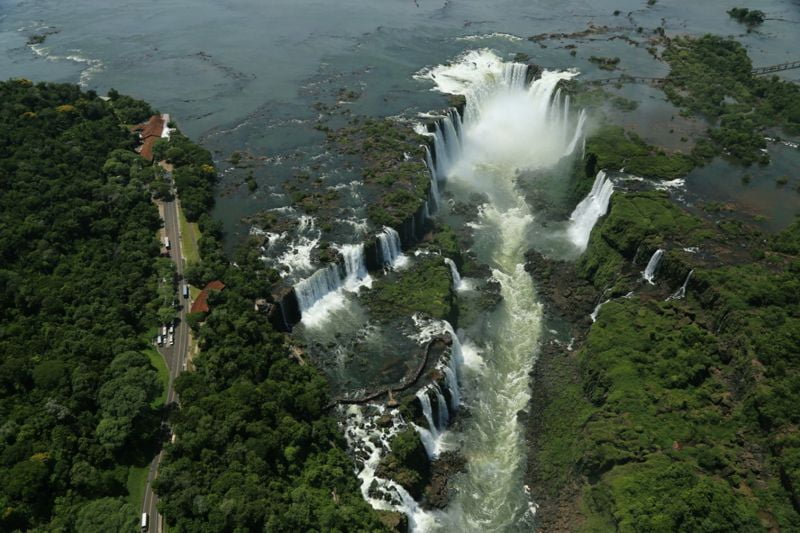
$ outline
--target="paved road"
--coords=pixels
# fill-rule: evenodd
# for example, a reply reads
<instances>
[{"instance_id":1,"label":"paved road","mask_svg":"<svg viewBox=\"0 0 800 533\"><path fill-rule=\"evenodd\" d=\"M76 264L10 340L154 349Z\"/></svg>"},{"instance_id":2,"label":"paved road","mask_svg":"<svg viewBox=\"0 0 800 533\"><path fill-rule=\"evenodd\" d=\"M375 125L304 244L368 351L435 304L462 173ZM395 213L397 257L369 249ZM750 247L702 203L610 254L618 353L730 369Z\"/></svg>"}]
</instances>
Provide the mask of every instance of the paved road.
<instances>
[{"instance_id":1,"label":"paved road","mask_svg":"<svg viewBox=\"0 0 800 533\"><path fill-rule=\"evenodd\" d=\"M180 306L179 319L174 331L174 346L159 347L159 351L165 359L169 373L167 404L177 401L176 395L173 384L176 377L183 371L187 358L189 341L186 320L186 316L189 310L189 300L182 297L182 289L183 280L178 285L177 298ZM164 221L166 234L171 244L170 256L176 266L178 277L182 279L184 270L184 264L181 250L180 227L176 203L174 200L170 202L164 202ZM148 472L148 478L141 512L146 512L149 517L149 531L155 533L163 532L163 519L158 512L157 505L158 499L152 490L151 483L157 474L159 464L165 452L161 451L157 457L153 459Z\"/></svg>"}]
</instances>

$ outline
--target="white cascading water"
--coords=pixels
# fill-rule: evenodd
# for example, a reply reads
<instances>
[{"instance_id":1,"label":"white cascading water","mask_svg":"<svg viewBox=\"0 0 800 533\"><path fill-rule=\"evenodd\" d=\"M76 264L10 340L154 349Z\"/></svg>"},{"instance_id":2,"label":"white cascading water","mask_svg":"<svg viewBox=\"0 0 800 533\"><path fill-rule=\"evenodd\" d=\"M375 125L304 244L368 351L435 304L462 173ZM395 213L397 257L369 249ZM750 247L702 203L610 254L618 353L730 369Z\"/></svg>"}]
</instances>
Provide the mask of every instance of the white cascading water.
<instances>
[{"instance_id":1,"label":"white cascading water","mask_svg":"<svg viewBox=\"0 0 800 533\"><path fill-rule=\"evenodd\" d=\"M587 246L592 229L599 218L606 214L611 196L614 189L613 182L607 177L605 172L601 170L597 174L590 192L576 207L570 217L569 226L567 230L568 238L582 252Z\"/></svg>"},{"instance_id":2,"label":"white cascading water","mask_svg":"<svg viewBox=\"0 0 800 533\"><path fill-rule=\"evenodd\" d=\"M463 422L462 451L467 460L467 472L452 479L453 498L446 511L429 514L424 522L417 521L416 530L473 531L531 530L533 508L524 489L523 479L526 451L523 428L516 415L527 408L530 395L529 373L535 359L542 314L531 279L524 269L524 254L528 247L533 214L514 184L520 170L552 167L565 156L572 154L582 143L584 114L571 112L565 99L555 95L559 81L573 78L577 73L544 71L540 79L526 85L527 65L504 62L488 49L468 52L452 63L421 72L416 78L432 80L439 91L466 96L463 124L451 114L443 120L446 126L435 130L435 171L438 180L447 182L455 197L467 198L474 192L487 194L489 201L481 207L477 223L471 224L477 257L493 267L493 277L500 283L503 300L487 318L480 332L480 354L470 342L470 364L463 364L465 356L457 336L452 331L454 367L444 368L449 388L457 389L463 372L464 401L471 413Z\"/></svg>"},{"instance_id":3,"label":"white cascading water","mask_svg":"<svg viewBox=\"0 0 800 533\"><path fill-rule=\"evenodd\" d=\"M407 265L408 259L402 252L400 237L397 231L390 227L384 227L382 231L378 236L382 257L382 261L385 266L393 268L401 268Z\"/></svg>"},{"instance_id":4,"label":"white cascading water","mask_svg":"<svg viewBox=\"0 0 800 533\"><path fill-rule=\"evenodd\" d=\"M675 300L681 299L685 297L686 291L687 286L690 280L693 273L693 269L689 271L683 283L676 292L667 298L666 301Z\"/></svg>"},{"instance_id":5,"label":"white cascading water","mask_svg":"<svg viewBox=\"0 0 800 533\"><path fill-rule=\"evenodd\" d=\"M441 444L441 433L440 429L436 424L433 415L432 407L427 387L417 391L416 396L420 403L422 409L423 415L427 422L429 428L424 428L420 426L413 425L419 434L427 453L428 457L432 459L438 457Z\"/></svg>"},{"instance_id":6,"label":"white cascading water","mask_svg":"<svg viewBox=\"0 0 800 533\"><path fill-rule=\"evenodd\" d=\"M431 197L434 203L433 208L434 213L439 207L441 203L441 199L438 184L438 180L436 170L429 147L425 146L426 157L425 162L431 176Z\"/></svg>"},{"instance_id":7,"label":"white cascading water","mask_svg":"<svg viewBox=\"0 0 800 533\"><path fill-rule=\"evenodd\" d=\"M376 477L376 471L382 457L390 451L390 442L392 437L406 426L398 410L393 410L388 413L393 418L390 425L378 424L377 420L386 413L383 406L363 406L352 405L347 408L346 413L345 437L349 447L357 461L356 473L361 483L360 486L363 497L376 509L385 510L399 510L405 513L409 520L409 528L413 531L429 530L432 519L429 513L422 510L410 494L400 485L393 480ZM365 414L365 410L376 411L370 416Z\"/></svg>"},{"instance_id":8,"label":"white cascading water","mask_svg":"<svg viewBox=\"0 0 800 533\"><path fill-rule=\"evenodd\" d=\"M444 258L444 262L449 266L451 273L452 280L454 289L459 292L471 289L471 287L468 281L462 278L454 262L449 258Z\"/></svg>"},{"instance_id":9,"label":"white cascading water","mask_svg":"<svg viewBox=\"0 0 800 533\"><path fill-rule=\"evenodd\" d=\"M437 405L438 425L440 429L444 430L449 423L450 416L447 403L443 394L438 384L434 383L433 385L433 389L437 399Z\"/></svg>"},{"instance_id":10,"label":"white cascading water","mask_svg":"<svg viewBox=\"0 0 800 533\"><path fill-rule=\"evenodd\" d=\"M312 327L321 325L333 309L337 309L345 305L346 301L343 291L356 292L363 286L368 286L372 283L366 267L363 244L349 244L342 246L339 250L343 259L342 264L331 264L317 271L309 277L297 283L294 287L301 313L302 321L305 325Z\"/></svg>"},{"instance_id":11,"label":"white cascading water","mask_svg":"<svg viewBox=\"0 0 800 533\"><path fill-rule=\"evenodd\" d=\"M642 274L643 278L650 284L653 285L654 283L655 274L660 263L662 257L664 253L664 249L657 249L651 257L647 264L645 269Z\"/></svg>"},{"instance_id":12,"label":"white cascading water","mask_svg":"<svg viewBox=\"0 0 800 533\"><path fill-rule=\"evenodd\" d=\"M590 317L593 323L596 322L600 309L606 304L611 301L611 299L607 299L597 304L594 309L590 315Z\"/></svg>"},{"instance_id":13,"label":"white cascading water","mask_svg":"<svg viewBox=\"0 0 800 533\"><path fill-rule=\"evenodd\" d=\"M460 395L460 388L457 379L456 373L450 365L442 369L445 375L446 381L451 398L451 406L453 410L457 410L460 405L461 400Z\"/></svg>"}]
</instances>

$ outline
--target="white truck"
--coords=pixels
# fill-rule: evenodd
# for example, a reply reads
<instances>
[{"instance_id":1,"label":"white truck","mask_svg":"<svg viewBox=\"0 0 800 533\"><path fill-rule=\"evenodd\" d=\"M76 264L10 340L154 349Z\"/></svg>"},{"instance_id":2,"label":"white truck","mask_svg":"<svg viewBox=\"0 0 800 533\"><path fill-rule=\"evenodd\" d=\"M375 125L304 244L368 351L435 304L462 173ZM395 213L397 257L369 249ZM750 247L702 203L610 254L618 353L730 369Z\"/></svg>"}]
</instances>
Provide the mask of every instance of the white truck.
<instances>
[{"instance_id":1,"label":"white truck","mask_svg":"<svg viewBox=\"0 0 800 533\"><path fill-rule=\"evenodd\" d=\"M169 250L171 247L169 237L165 236L164 237L164 242L165 248Z\"/></svg>"},{"instance_id":2,"label":"white truck","mask_svg":"<svg viewBox=\"0 0 800 533\"><path fill-rule=\"evenodd\" d=\"M148 522L149 522L148 518L149 518L147 513L143 511L141 518L141 531L143 532L147 532L148 530Z\"/></svg>"}]
</instances>

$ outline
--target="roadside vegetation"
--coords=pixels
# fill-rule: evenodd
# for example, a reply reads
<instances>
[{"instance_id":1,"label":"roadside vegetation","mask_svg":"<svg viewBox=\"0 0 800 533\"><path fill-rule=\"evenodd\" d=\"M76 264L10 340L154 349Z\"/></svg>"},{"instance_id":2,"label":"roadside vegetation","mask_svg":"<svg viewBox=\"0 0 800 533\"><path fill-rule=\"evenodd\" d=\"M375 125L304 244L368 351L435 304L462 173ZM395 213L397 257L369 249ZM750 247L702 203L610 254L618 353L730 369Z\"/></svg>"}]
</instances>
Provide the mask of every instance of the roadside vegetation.
<instances>
[{"instance_id":1,"label":"roadside vegetation","mask_svg":"<svg viewBox=\"0 0 800 533\"><path fill-rule=\"evenodd\" d=\"M133 530L137 511L128 504L128 472L148 463L160 438L161 411L157 403L163 389L157 372L146 353L147 345L141 338L156 320L159 311L156 232L161 224L148 188L152 174L133 151L135 140L118 115L126 108L144 107L133 103L118 107L72 85L11 80L0 84L0 175L0 354L0 474L5 481L0 488L0 530L97 532Z\"/></svg>"},{"instance_id":2,"label":"roadside vegetation","mask_svg":"<svg viewBox=\"0 0 800 533\"><path fill-rule=\"evenodd\" d=\"M182 408L173 415L172 426L177 436L174 444L166 444L167 453L154 487L160 498L160 508L172 532L214 531L379 531L384 529L376 514L361 496L341 432L327 406L330 401L328 384L316 368L299 364L292 358L284 336L274 331L266 315L254 310L254 300L268 294L275 274L263 264L255 247L245 245L235 257L236 267L222 260L218 232L203 229L200 272L210 271L227 285L224 291L212 293L209 299L211 311L192 323L201 352L193 359L197 371L182 374L175 382Z\"/></svg>"}]
</instances>

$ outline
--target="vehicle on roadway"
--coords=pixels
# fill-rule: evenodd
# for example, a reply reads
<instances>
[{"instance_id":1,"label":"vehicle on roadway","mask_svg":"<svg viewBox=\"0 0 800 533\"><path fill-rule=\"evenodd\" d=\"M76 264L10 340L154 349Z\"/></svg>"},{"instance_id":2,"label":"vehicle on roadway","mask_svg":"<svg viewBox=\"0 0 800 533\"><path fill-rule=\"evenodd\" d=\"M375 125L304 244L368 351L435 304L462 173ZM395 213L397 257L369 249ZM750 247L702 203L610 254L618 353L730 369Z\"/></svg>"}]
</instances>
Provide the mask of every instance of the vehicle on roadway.
<instances>
[{"instance_id":1,"label":"vehicle on roadway","mask_svg":"<svg viewBox=\"0 0 800 533\"><path fill-rule=\"evenodd\" d=\"M148 530L148 526L149 518L147 513L143 511L141 518L141 531L143 532L147 532Z\"/></svg>"},{"instance_id":2,"label":"vehicle on roadway","mask_svg":"<svg viewBox=\"0 0 800 533\"><path fill-rule=\"evenodd\" d=\"M157 335L156 341L158 346L163 346L164 342L164 338L161 334Z\"/></svg>"},{"instance_id":3,"label":"vehicle on roadway","mask_svg":"<svg viewBox=\"0 0 800 533\"><path fill-rule=\"evenodd\" d=\"M165 248L169 250L171 247L169 237L165 236L164 239Z\"/></svg>"},{"instance_id":4,"label":"vehicle on roadway","mask_svg":"<svg viewBox=\"0 0 800 533\"><path fill-rule=\"evenodd\" d=\"M188 283L187 285L184 281L182 288L183 297L184 299L188 299L189 297L189 290Z\"/></svg>"}]
</instances>

